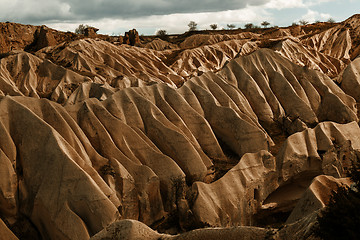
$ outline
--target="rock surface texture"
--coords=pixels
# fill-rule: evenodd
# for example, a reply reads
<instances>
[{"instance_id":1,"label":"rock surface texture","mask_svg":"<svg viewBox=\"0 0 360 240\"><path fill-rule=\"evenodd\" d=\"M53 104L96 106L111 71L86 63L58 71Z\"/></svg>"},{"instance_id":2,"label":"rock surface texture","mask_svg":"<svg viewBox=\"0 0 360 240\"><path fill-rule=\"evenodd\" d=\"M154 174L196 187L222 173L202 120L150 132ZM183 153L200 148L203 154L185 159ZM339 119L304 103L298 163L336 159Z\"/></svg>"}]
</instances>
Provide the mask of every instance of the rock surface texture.
<instances>
[{"instance_id":1,"label":"rock surface texture","mask_svg":"<svg viewBox=\"0 0 360 240\"><path fill-rule=\"evenodd\" d=\"M359 54L360 16L356 15L341 23L323 23L285 28L260 29L249 32L242 30L189 33L168 37L169 42L153 37L140 37L135 29L128 32L122 42L112 42L110 37L96 34L96 29L90 29L87 37L55 31L44 26L31 26L0 22L0 239L252 239L316 239L313 232L317 216L329 201L331 193L341 186L350 186L351 182L347 175L349 167L360 158L360 135L358 106L360 106L360 65Z\"/></svg>"}]
</instances>

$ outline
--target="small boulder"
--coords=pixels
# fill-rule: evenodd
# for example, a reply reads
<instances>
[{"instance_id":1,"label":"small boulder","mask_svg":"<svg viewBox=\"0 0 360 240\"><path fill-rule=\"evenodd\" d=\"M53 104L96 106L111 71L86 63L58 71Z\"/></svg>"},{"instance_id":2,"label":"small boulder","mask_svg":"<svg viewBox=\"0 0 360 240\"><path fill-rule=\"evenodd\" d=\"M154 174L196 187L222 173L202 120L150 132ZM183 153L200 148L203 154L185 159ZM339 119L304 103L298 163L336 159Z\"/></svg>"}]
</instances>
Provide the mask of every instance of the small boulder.
<instances>
[{"instance_id":1,"label":"small boulder","mask_svg":"<svg viewBox=\"0 0 360 240\"><path fill-rule=\"evenodd\" d=\"M125 33L125 35L123 39L123 43L126 44L133 46L138 45L136 44L140 44L140 40L138 32L137 33L136 29L134 29L130 30L131 31Z\"/></svg>"},{"instance_id":2,"label":"small boulder","mask_svg":"<svg viewBox=\"0 0 360 240\"><path fill-rule=\"evenodd\" d=\"M94 38L97 36L97 31L100 30L94 27L88 27L84 29L84 35L85 37Z\"/></svg>"}]
</instances>

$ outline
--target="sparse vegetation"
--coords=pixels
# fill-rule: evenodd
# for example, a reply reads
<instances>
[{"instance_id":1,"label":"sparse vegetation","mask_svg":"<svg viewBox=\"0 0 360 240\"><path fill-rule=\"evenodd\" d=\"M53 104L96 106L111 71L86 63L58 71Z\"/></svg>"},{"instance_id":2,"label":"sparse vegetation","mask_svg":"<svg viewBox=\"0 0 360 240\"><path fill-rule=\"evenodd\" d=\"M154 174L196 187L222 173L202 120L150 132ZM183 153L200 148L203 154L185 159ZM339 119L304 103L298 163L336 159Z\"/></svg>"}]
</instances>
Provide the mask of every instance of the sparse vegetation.
<instances>
[{"instance_id":1,"label":"sparse vegetation","mask_svg":"<svg viewBox=\"0 0 360 240\"><path fill-rule=\"evenodd\" d=\"M109 164L105 164L107 165L103 165L100 169L101 170L99 170L101 174L105 176L106 175L110 175L114 177L115 177L116 173L114 168Z\"/></svg>"},{"instance_id":2,"label":"sparse vegetation","mask_svg":"<svg viewBox=\"0 0 360 240\"><path fill-rule=\"evenodd\" d=\"M305 20L301 20L299 21L300 25L307 25L309 22Z\"/></svg>"},{"instance_id":3,"label":"sparse vegetation","mask_svg":"<svg viewBox=\"0 0 360 240\"><path fill-rule=\"evenodd\" d=\"M167 35L167 31L165 30L159 30L156 32L156 36L163 36Z\"/></svg>"},{"instance_id":4,"label":"sparse vegetation","mask_svg":"<svg viewBox=\"0 0 360 240\"><path fill-rule=\"evenodd\" d=\"M91 26L87 25L81 24L75 29L75 33L78 34L85 34L85 29Z\"/></svg>"},{"instance_id":5,"label":"sparse vegetation","mask_svg":"<svg viewBox=\"0 0 360 240\"><path fill-rule=\"evenodd\" d=\"M218 25L216 24L211 24L210 27L212 30L216 30L218 27Z\"/></svg>"},{"instance_id":6,"label":"sparse vegetation","mask_svg":"<svg viewBox=\"0 0 360 240\"><path fill-rule=\"evenodd\" d=\"M264 21L260 24L265 28L267 27L271 24L267 21Z\"/></svg>"},{"instance_id":7,"label":"sparse vegetation","mask_svg":"<svg viewBox=\"0 0 360 240\"><path fill-rule=\"evenodd\" d=\"M245 29L250 29L254 28L254 25L252 23L249 23L245 24L244 28L245 26Z\"/></svg>"},{"instance_id":8,"label":"sparse vegetation","mask_svg":"<svg viewBox=\"0 0 360 240\"><path fill-rule=\"evenodd\" d=\"M332 18L330 18L326 21L329 23L335 23L335 20Z\"/></svg>"},{"instance_id":9,"label":"sparse vegetation","mask_svg":"<svg viewBox=\"0 0 360 240\"><path fill-rule=\"evenodd\" d=\"M236 27L234 24L227 24L227 27L232 30L233 29Z\"/></svg>"},{"instance_id":10,"label":"sparse vegetation","mask_svg":"<svg viewBox=\"0 0 360 240\"><path fill-rule=\"evenodd\" d=\"M360 183L360 164L358 163L354 164L350 172L350 176L354 184L349 188L342 187L338 188L337 192L333 192L333 194L329 204L318 218L319 225L317 229L316 228L316 233L320 238L328 240L337 239L360 239L360 215L357 213L360 213L360 193L359 189Z\"/></svg>"},{"instance_id":11,"label":"sparse vegetation","mask_svg":"<svg viewBox=\"0 0 360 240\"><path fill-rule=\"evenodd\" d=\"M189 29L189 31L193 31L197 30L197 23L193 21L190 21L188 25Z\"/></svg>"},{"instance_id":12,"label":"sparse vegetation","mask_svg":"<svg viewBox=\"0 0 360 240\"><path fill-rule=\"evenodd\" d=\"M161 29L156 32L156 36L163 40L166 40L166 42L169 38L166 30L163 30Z\"/></svg>"}]
</instances>

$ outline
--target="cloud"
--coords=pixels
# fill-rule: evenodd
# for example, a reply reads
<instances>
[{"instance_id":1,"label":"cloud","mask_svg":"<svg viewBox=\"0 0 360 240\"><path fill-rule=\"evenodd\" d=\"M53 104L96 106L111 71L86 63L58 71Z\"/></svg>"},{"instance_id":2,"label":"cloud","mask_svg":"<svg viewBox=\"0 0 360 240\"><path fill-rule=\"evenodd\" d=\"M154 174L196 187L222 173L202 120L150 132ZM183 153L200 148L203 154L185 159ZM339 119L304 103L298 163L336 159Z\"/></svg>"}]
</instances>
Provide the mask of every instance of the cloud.
<instances>
[{"instance_id":1,"label":"cloud","mask_svg":"<svg viewBox=\"0 0 360 240\"><path fill-rule=\"evenodd\" d=\"M61 20L69 18L73 18L70 11L71 6L67 3L59 0L40 0L34 1L32 0L28 1L4 0L0 0L0 6L1 4L0 13L0 20L5 21L11 21L29 23L36 23L45 20Z\"/></svg>"},{"instance_id":2,"label":"cloud","mask_svg":"<svg viewBox=\"0 0 360 240\"><path fill-rule=\"evenodd\" d=\"M321 4L329 2L335 1L337 0L271 0L263 6L270 9L275 9L280 10L284 9L297 8L309 8L313 6L321 5Z\"/></svg>"},{"instance_id":3,"label":"cloud","mask_svg":"<svg viewBox=\"0 0 360 240\"><path fill-rule=\"evenodd\" d=\"M313 6L318 5L329 2L333 2L337 0L307 0L306 2L308 6Z\"/></svg>"},{"instance_id":4,"label":"cloud","mask_svg":"<svg viewBox=\"0 0 360 240\"><path fill-rule=\"evenodd\" d=\"M264 7L271 9L276 9L278 10L290 8L303 8L307 7L303 0L270 0Z\"/></svg>"},{"instance_id":5,"label":"cloud","mask_svg":"<svg viewBox=\"0 0 360 240\"><path fill-rule=\"evenodd\" d=\"M141 17L145 17L153 15L165 15L179 13L193 13L214 12L238 9L243 9L249 6L257 6L265 4L271 0L204 0L200 1L188 0L108 0L28 0L24 1L18 0L0 0L1 9L0 10L0 19L4 20L25 22L34 23L44 21L73 20L93 20L107 18L128 19Z\"/></svg>"},{"instance_id":6,"label":"cloud","mask_svg":"<svg viewBox=\"0 0 360 240\"><path fill-rule=\"evenodd\" d=\"M331 15L324 13L325 3L332 1L339 4L340 0L201 0L197 1L192 0L71 0L0 0L0 21L7 21L38 25L43 24L62 31L73 31L80 24L86 24L94 26L100 29L99 33L110 34L118 34L135 27L144 34L153 34L158 29L164 29L171 33L177 33L186 31L188 22L192 20L197 22L199 29L209 28L209 24L217 23L220 29L230 23L234 24L238 27L242 27L246 23L260 24L264 20L277 25L286 25L297 19L308 19L306 21L327 20Z\"/></svg>"},{"instance_id":7,"label":"cloud","mask_svg":"<svg viewBox=\"0 0 360 240\"><path fill-rule=\"evenodd\" d=\"M325 21L332 17L331 16L331 15L326 13L322 13L308 9L307 13L301 17L302 18L298 20L305 20L309 22L314 22L318 20L321 21Z\"/></svg>"},{"instance_id":8,"label":"cloud","mask_svg":"<svg viewBox=\"0 0 360 240\"><path fill-rule=\"evenodd\" d=\"M130 19L122 19L106 18L99 20L93 20L84 22L70 23L58 23L48 24L49 27L65 31L69 30L72 31L81 23L95 26L100 29L100 32L112 35L115 34L123 33L131 28L136 28L141 33L150 34L154 34L157 30L162 29L166 30L169 33L175 33L184 32L188 30L187 24L191 21L195 21L198 25L198 29L210 29L209 25L212 23L217 23L220 29L227 26L226 24L231 23L236 25L236 27L243 27L244 24L250 22L259 23L265 20L270 21L272 20L271 16L264 10L259 7L254 7L250 6L244 9L215 12L195 13L186 13L163 15L155 15L146 17L142 17Z\"/></svg>"}]
</instances>

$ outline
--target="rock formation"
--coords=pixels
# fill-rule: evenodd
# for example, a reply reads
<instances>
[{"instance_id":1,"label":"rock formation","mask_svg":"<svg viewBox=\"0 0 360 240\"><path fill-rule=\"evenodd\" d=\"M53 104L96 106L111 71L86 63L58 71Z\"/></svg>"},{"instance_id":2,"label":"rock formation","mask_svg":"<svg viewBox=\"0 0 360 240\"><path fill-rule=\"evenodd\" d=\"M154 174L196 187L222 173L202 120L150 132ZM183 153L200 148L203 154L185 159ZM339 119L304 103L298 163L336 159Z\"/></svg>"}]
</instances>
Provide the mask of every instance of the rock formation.
<instances>
[{"instance_id":1,"label":"rock formation","mask_svg":"<svg viewBox=\"0 0 360 240\"><path fill-rule=\"evenodd\" d=\"M360 102L360 94L358 90L360 86L360 58L356 58L355 60L350 63L344 71L339 80L341 88L345 91L344 92L353 97L358 102Z\"/></svg>"},{"instance_id":2,"label":"rock formation","mask_svg":"<svg viewBox=\"0 0 360 240\"><path fill-rule=\"evenodd\" d=\"M1 31L0 38L0 54L3 54L13 50L21 50L25 48L25 47L33 42L34 38L34 34L37 29L37 27L35 26L18 24L7 22L5 23L0 23L0 33Z\"/></svg>"},{"instance_id":3,"label":"rock formation","mask_svg":"<svg viewBox=\"0 0 360 240\"><path fill-rule=\"evenodd\" d=\"M57 44L57 41L54 36L50 29L49 29L45 26L41 26L41 28L36 30L35 34L34 35L34 41L24 49L29 50L36 51L49 46L53 46Z\"/></svg>"},{"instance_id":4,"label":"rock formation","mask_svg":"<svg viewBox=\"0 0 360 240\"><path fill-rule=\"evenodd\" d=\"M18 239L5 224L0 218L0 239L3 240L16 240Z\"/></svg>"},{"instance_id":5,"label":"rock formation","mask_svg":"<svg viewBox=\"0 0 360 240\"><path fill-rule=\"evenodd\" d=\"M329 202L332 191L337 188L343 186L350 187L350 180L345 178L334 179L334 177L323 175L319 175L321 176L316 177L313 181L309 187L304 193L301 199L297 203L294 209L291 213L286 223L292 223L297 221L321 209L326 206Z\"/></svg>"},{"instance_id":6,"label":"rock formation","mask_svg":"<svg viewBox=\"0 0 360 240\"><path fill-rule=\"evenodd\" d=\"M140 40L136 29L128 32L120 43L102 35L96 35L96 29L90 29L85 37L46 28L5 23L0 24L0 179L0 238L13 239L109 239L299 239L314 238L313 231L317 216L326 205L332 192L339 186L352 184L346 176L352 163L358 161L360 155L359 100L359 45L360 17L356 15L341 23L268 29L251 32L240 30L223 34L187 34L171 37L168 42L150 37Z\"/></svg>"},{"instance_id":7,"label":"rock formation","mask_svg":"<svg viewBox=\"0 0 360 240\"><path fill-rule=\"evenodd\" d=\"M136 29L132 29L127 32L126 31L123 39L123 43L126 44L133 46L138 45L140 42L140 40L138 32L137 33Z\"/></svg>"},{"instance_id":8,"label":"rock formation","mask_svg":"<svg viewBox=\"0 0 360 240\"><path fill-rule=\"evenodd\" d=\"M93 38L96 37L97 34L96 33L99 29L92 27L88 27L84 29L84 33L85 37Z\"/></svg>"}]
</instances>

